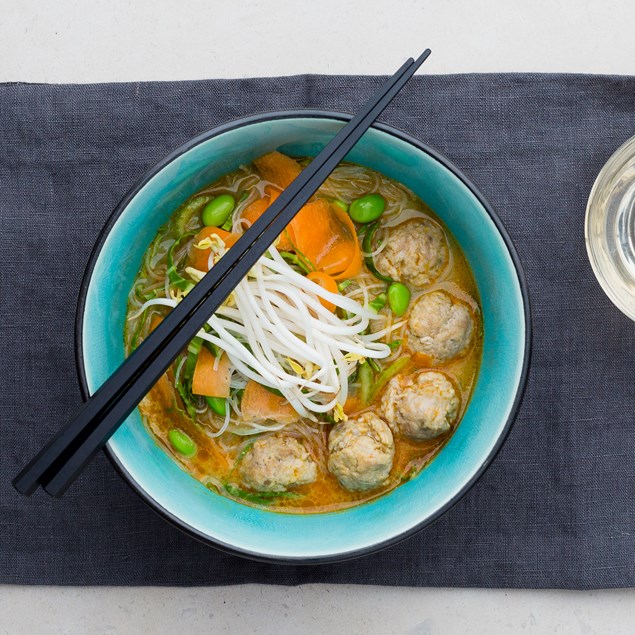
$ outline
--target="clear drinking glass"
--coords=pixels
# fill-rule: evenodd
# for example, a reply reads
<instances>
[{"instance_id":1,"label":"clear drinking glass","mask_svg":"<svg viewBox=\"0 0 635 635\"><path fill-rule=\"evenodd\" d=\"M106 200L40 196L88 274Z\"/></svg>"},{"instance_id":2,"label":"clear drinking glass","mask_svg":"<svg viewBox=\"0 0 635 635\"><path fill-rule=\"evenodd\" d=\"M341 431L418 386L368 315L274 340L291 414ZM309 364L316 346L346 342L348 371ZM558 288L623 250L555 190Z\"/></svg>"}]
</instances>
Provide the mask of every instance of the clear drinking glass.
<instances>
[{"instance_id":1,"label":"clear drinking glass","mask_svg":"<svg viewBox=\"0 0 635 635\"><path fill-rule=\"evenodd\" d=\"M630 318L635 320L635 136L621 146L610 158L598 175L591 191L587 205L585 233L588 255L593 269L600 284L613 303Z\"/></svg>"}]
</instances>

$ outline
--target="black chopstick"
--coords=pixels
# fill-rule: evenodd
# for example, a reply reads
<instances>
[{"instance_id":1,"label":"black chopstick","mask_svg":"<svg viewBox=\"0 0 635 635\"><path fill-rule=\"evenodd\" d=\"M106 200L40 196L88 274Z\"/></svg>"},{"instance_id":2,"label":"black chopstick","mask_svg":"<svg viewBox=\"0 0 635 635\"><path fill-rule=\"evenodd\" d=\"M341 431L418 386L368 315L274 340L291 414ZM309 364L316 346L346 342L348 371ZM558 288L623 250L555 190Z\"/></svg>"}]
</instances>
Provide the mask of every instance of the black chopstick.
<instances>
[{"instance_id":1,"label":"black chopstick","mask_svg":"<svg viewBox=\"0 0 635 635\"><path fill-rule=\"evenodd\" d=\"M317 156L228 252L121 365L117 370L96 392L65 427L61 429L13 481L14 487L23 494L31 494L40 484L52 496L61 496L94 455L104 444L202 327L313 194L430 54L427 49L416 61L409 59L381 88L378 92L350 122L346 124Z\"/></svg>"}]
</instances>

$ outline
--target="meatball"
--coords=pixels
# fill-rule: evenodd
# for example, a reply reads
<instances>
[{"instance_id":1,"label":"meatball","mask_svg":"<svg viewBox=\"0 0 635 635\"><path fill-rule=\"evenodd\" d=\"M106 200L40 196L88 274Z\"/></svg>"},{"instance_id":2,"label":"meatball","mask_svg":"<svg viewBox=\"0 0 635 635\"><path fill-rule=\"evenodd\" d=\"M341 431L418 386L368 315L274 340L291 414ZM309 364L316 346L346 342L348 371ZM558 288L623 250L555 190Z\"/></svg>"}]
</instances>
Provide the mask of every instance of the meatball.
<instances>
[{"instance_id":1,"label":"meatball","mask_svg":"<svg viewBox=\"0 0 635 635\"><path fill-rule=\"evenodd\" d=\"M394 443L391 431L384 421L372 413L364 413L356 419L352 419L336 424L330 433L328 443L329 452L328 469L338 480L342 486L349 490L360 491L372 489L382 485L388 477L392 466L394 454Z\"/></svg>"},{"instance_id":2,"label":"meatball","mask_svg":"<svg viewBox=\"0 0 635 635\"><path fill-rule=\"evenodd\" d=\"M382 397L381 408L384 417L394 432L418 440L431 439L449 431L456 420L459 409L459 401L454 386L444 374L434 371L422 371L413 375L398 375L390 381Z\"/></svg>"},{"instance_id":3,"label":"meatball","mask_svg":"<svg viewBox=\"0 0 635 635\"><path fill-rule=\"evenodd\" d=\"M390 277L409 284L415 287L422 288L436 280L444 270L449 260L449 249L443 230L433 221L424 218L406 221L394 228L389 235L386 247L376 256L375 261L377 267L380 272Z\"/></svg>"},{"instance_id":4,"label":"meatball","mask_svg":"<svg viewBox=\"0 0 635 635\"><path fill-rule=\"evenodd\" d=\"M473 318L468 306L444 291L435 291L419 297L412 308L408 323L408 345L412 350L428 355L436 362L445 362L465 352L471 341L474 329Z\"/></svg>"},{"instance_id":5,"label":"meatball","mask_svg":"<svg viewBox=\"0 0 635 635\"><path fill-rule=\"evenodd\" d=\"M244 484L254 490L272 492L284 492L287 488L314 482L317 477L317 466L302 443L291 437L274 435L257 440L250 451L245 455L239 467L239 474Z\"/></svg>"}]
</instances>

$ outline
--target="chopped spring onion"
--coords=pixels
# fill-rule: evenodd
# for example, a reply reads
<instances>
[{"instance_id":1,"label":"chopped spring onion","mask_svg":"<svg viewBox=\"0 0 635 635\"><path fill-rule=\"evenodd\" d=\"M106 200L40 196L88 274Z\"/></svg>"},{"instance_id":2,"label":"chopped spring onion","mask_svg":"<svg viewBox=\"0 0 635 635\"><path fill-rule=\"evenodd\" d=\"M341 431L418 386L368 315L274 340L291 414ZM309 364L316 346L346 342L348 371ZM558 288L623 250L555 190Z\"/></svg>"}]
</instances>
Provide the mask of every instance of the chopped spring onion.
<instances>
[{"instance_id":1,"label":"chopped spring onion","mask_svg":"<svg viewBox=\"0 0 635 635\"><path fill-rule=\"evenodd\" d=\"M242 461L246 455L252 448L255 442L256 441L251 441L242 449L236 458L230 472L229 477L231 477Z\"/></svg>"},{"instance_id":2,"label":"chopped spring onion","mask_svg":"<svg viewBox=\"0 0 635 635\"><path fill-rule=\"evenodd\" d=\"M174 260L174 254L179 245L196 234L192 231L191 233L180 236L169 249L167 257L167 275L169 282L182 291L187 292L193 288L194 283L185 279L177 272Z\"/></svg>"},{"instance_id":3,"label":"chopped spring onion","mask_svg":"<svg viewBox=\"0 0 635 635\"><path fill-rule=\"evenodd\" d=\"M365 405L369 403L373 385L373 372L371 367L367 362L365 362L359 366L358 375L358 380L360 384L359 396L361 404Z\"/></svg>"},{"instance_id":4,"label":"chopped spring onion","mask_svg":"<svg viewBox=\"0 0 635 635\"><path fill-rule=\"evenodd\" d=\"M174 224L176 232L179 236L185 234L188 228L188 223L193 216L207 203L213 198L209 195L199 195L201 196L196 196L185 203L176 211L174 218Z\"/></svg>"},{"instance_id":5,"label":"chopped spring onion","mask_svg":"<svg viewBox=\"0 0 635 635\"><path fill-rule=\"evenodd\" d=\"M232 496L256 504L263 505L271 505L278 499L283 498L290 499L301 498L300 494L292 492L249 492L229 483L225 485L225 490Z\"/></svg>"},{"instance_id":6,"label":"chopped spring onion","mask_svg":"<svg viewBox=\"0 0 635 635\"><path fill-rule=\"evenodd\" d=\"M370 357L367 361L367 362L371 367L375 373L379 373L381 372L381 368L377 362L377 361L371 358Z\"/></svg>"},{"instance_id":7,"label":"chopped spring onion","mask_svg":"<svg viewBox=\"0 0 635 635\"><path fill-rule=\"evenodd\" d=\"M369 303L368 307L377 313L386 305L387 297L386 293L381 293L383 294L378 295L374 300Z\"/></svg>"},{"instance_id":8,"label":"chopped spring onion","mask_svg":"<svg viewBox=\"0 0 635 635\"><path fill-rule=\"evenodd\" d=\"M373 248L372 244L375 233L379 226L380 225L376 222L369 225L363 237L362 248L365 254L367 254L364 258L365 265L372 274L377 278L389 284L393 282L391 278L380 273L375 266L373 256L368 254L373 254Z\"/></svg>"},{"instance_id":9,"label":"chopped spring onion","mask_svg":"<svg viewBox=\"0 0 635 635\"><path fill-rule=\"evenodd\" d=\"M280 255L284 260L290 264L298 267L302 271L306 274L310 273L311 269L307 265L297 254L284 251L280 251Z\"/></svg>"},{"instance_id":10,"label":"chopped spring onion","mask_svg":"<svg viewBox=\"0 0 635 635\"><path fill-rule=\"evenodd\" d=\"M212 397L206 396L205 400L208 405L213 412L218 415L224 417L227 415L227 399L219 397Z\"/></svg>"},{"instance_id":11,"label":"chopped spring onion","mask_svg":"<svg viewBox=\"0 0 635 635\"><path fill-rule=\"evenodd\" d=\"M370 391L368 403L372 402L391 379L401 372L410 362L410 356L405 356L398 359L386 368L380 373Z\"/></svg>"}]
</instances>

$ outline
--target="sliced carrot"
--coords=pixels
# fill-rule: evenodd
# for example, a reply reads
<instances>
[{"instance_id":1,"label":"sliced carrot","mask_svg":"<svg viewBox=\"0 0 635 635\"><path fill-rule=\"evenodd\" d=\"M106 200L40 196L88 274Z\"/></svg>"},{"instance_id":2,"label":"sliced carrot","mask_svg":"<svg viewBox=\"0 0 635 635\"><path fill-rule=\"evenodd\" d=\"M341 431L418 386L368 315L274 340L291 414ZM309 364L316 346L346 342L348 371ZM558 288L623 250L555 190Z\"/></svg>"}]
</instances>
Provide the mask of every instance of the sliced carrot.
<instances>
[{"instance_id":1,"label":"sliced carrot","mask_svg":"<svg viewBox=\"0 0 635 635\"><path fill-rule=\"evenodd\" d=\"M319 198L305 205L290 224L291 236L295 248L319 270L323 271L337 280L355 276L361 271L362 257L354 226L349 216L342 210L332 205L324 199Z\"/></svg>"},{"instance_id":2,"label":"sliced carrot","mask_svg":"<svg viewBox=\"0 0 635 635\"><path fill-rule=\"evenodd\" d=\"M296 421L300 418L298 414L286 399L271 392L261 385L254 381L250 380L246 385L241 402L241 411L245 420L252 420L267 419L276 421L280 423L291 423Z\"/></svg>"},{"instance_id":3,"label":"sliced carrot","mask_svg":"<svg viewBox=\"0 0 635 635\"><path fill-rule=\"evenodd\" d=\"M333 293L338 293L338 286L335 279L322 271L312 271L306 277L324 289ZM327 300L320 297L319 300L322 305L333 313L337 307L335 305Z\"/></svg>"},{"instance_id":4,"label":"sliced carrot","mask_svg":"<svg viewBox=\"0 0 635 635\"><path fill-rule=\"evenodd\" d=\"M276 246L279 251L289 251L293 250L292 235L290 228L288 225L284 232L280 235ZM281 192L272 188L268 187L264 189L269 193L269 206L278 198Z\"/></svg>"},{"instance_id":5,"label":"sliced carrot","mask_svg":"<svg viewBox=\"0 0 635 635\"><path fill-rule=\"evenodd\" d=\"M269 193L267 198L258 199L247 206L241 215L241 220L246 220L252 225L280 195L280 191L268 187L264 189ZM276 245L278 250L284 251L288 251L292 249L292 244L286 232L281 234Z\"/></svg>"},{"instance_id":6,"label":"sliced carrot","mask_svg":"<svg viewBox=\"0 0 635 635\"><path fill-rule=\"evenodd\" d=\"M164 373L155 384L147 396L153 396L164 405L167 409L173 405L174 397L174 390L169 380L168 373ZM162 322L163 317L156 313L154 313L150 320L148 332L149 333L156 329L158 325Z\"/></svg>"},{"instance_id":7,"label":"sliced carrot","mask_svg":"<svg viewBox=\"0 0 635 635\"><path fill-rule=\"evenodd\" d=\"M250 225L254 223L264 212L268 208L269 204L269 198L261 198L254 201L247 206L243 211L241 215L241 220L249 221Z\"/></svg>"},{"instance_id":8,"label":"sliced carrot","mask_svg":"<svg viewBox=\"0 0 635 635\"><path fill-rule=\"evenodd\" d=\"M189 264L194 268L200 271L208 271L208 263L211 252L211 248L200 249L196 246L203 240L213 235L217 235L225 244L229 248L234 245L240 236L239 234L231 233L218 227L203 227L194 238L189 254Z\"/></svg>"},{"instance_id":9,"label":"sliced carrot","mask_svg":"<svg viewBox=\"0 0 635 635\"><path fill-rule=\"evenodd\" d=\"M319 262L333 245L337 238L337 233L332 226L332 215L328 202L323 199L317 199L304 205L288 226L290 235L294 243L294 248L298 251L316 267Z\"/></svg>"},{"instance_id":10,"label":"sliced carrot","mask_svg":"<svg viewBox=\"0 0 635 635\"><path fill-rule=\"evenodd\" d=\"M299 175L302 170L301 166L293 159L279 152L275 151L262 156L253 162L262 178L284 189Z\"/></svg>"},{"instance_id":11,"label":"sliced carrot","mask_svg":"<svg viewBox=\"0 0 635 635\"><path fill-rule=\"evenodd\" d=\"M333 276L335 280L341 280L357 276L361 272L362 264L362 255L354 224L348 214L337 206L331 205L331 209L341 224L346 229L343 233L343 239L339 241L321 262L321 268L326 272Z\"/></svg>"},{"instance_id":12,"label":"sliced carrot","mask_svg":"<svg viewBox=\"0 0 635 635\"><path fill-rule=\"evenodd\" d=\"M223 353L218 361L218 365L215 369L217 358L205 347L201 347L192 378L192 393L212 397L227 398L230 392L231 364L227 355Z\"/></svg>"}]
</instances>

